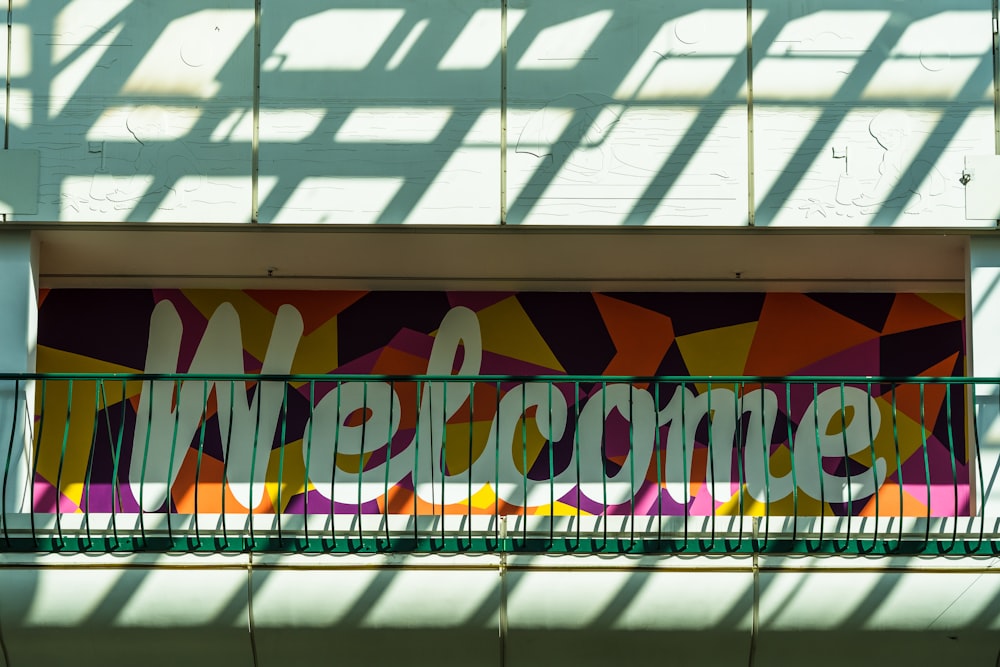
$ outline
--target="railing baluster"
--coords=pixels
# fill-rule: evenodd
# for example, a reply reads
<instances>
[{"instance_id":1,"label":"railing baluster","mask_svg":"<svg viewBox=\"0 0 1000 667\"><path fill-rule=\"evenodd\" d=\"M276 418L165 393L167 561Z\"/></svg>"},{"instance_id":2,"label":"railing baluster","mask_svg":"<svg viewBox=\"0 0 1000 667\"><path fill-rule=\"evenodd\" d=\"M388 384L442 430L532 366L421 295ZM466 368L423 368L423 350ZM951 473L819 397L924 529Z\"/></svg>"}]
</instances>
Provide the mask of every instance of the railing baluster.
<instances>
[{"instance_id":1,"label":"railing baluster","mask_svg":"<svg viewBox=\"0 0 1000 667\"><path fill-rule=\"evenodd\" d=\"M979 480L978 486L980 495L979 509L980 529L979 542L977 550L981 547L984 539L985 529L985 507L986 503L985 488L985 477L983 473L981 451L981 447L976 446L975 450ZM998 415L1000 415L1000 383L995 388L994 394L997 396L998 406ZM975 387L973 390L973 410L975 410L974 402L975 392ZM978 446L978 431L977 429L976 440L974 441ZM976 412L973 412L974 417Z\"/></svg>"},{"instance_id":2,"label":"railing baluster","mask_svg":"<svg viewBox=\"0 0 1000 667\"><path fill-rule=\"evenodd\" d=\"M729 467L732 471L732 451L736 452L736 502L739 509L739 522L738 545L743 546L743 452L744 448L743 435L743 416L741 395L742 383L736 382L733 386L733 423L736 427L733 434L733 441L730 445L731 449L729 460ZM731 492L733 487L731 479L727 492ZM764 457L764 469L767 470L767 458ZM726 501L732 500L731 495Z\"/></svg>"},{"instance_id":3,"label":"railing baluster","mask_svg":"<svg viewBox=\"0 0 1000 667\"><path fill-rule=\"evenodd\" d=\"M9 477L13 459L19 412L18 399L20 392L20 379L15 379L12 404L11 423L11 428L4 468L3 482L0 487L0 517L2 521L5 544L9 547L11 543L9 535L9 524L7 502ZM23 452L21 456L27 456L27 452Z\"/></svg>"},{"instance_id":4,"label":"railing baluster","mask_svg":"<svg viewBox=\"0 0 1000 667\"><path fill-rule=\"evenodd\" d=\"M284 510L283 496L284 474L288 411L288 390L289 386L287 381L282 381L282 402L280 419L281 423L279 446L279 459L276 498L276 503L274 510L276 514L279 545L283 548L284 540L282 517Z\"/></svg>"},{"instance_id":5,"label":"railing baluster","mask_svg":"<svg viewBox=\"0 0 1000 667\"><path fill-rule=\"evenodd\" d=\"M167 470L166 491L166 518L169 542L173 546L172 513L172 484L174 480L173 469L174 471L174 460L177 447L178 430L181 413L181 395L182 385L180 380L174 380L174 391L176 407L174 414L174 422Z\"/></svg>"},{"instance_id":6,"label":"railing baluster","mask_svg":"<svg viewBox=\"0 0 1000 667\"><path fill-rule=\"evenodd\" d=\"M527 424L528 418L526 406L526 400L527 388L522 386L521 397L521 409L520 413L521 417L520 421L521 427L521 452L522 462L521 469L522 491L521 511L522 517L522 542L527 543L527 484L528 474L527 451Z\"/></svg>"},{"instance_id":7,"label":"railing baluster","mask_svg":"<svg viewBox=\"0 0 1000 667\"><path fill-rule=\"evenodd\" d=\"M247 520L249 524L249 550L256 550L257 544L254 516L255 509L254 502L254 484L258 451L260 444L260 427L263 398L264 381L257 379L255 388L256 406L255 423L251 449L250 467L248 485ZM268 450L268 459L273 433L265 445ZM241 382L241 390L245 395L247 391L245 384ZM265 483L264 496L268 492ZM265 463L265 476L266 474L266 461Z\"/></svg>"},{"instance_id":8,"label":"railing baluster","mask_svg":"<svg viewBox=\"0 0 1000 667\"><path fill-rule=\"evenodd\" d=\"M414 463L412 471L413 499L413 535L414 545L418 544L419 534L418 494L417 492L419 481L420 457L420 438L421 422L423 417L422 402L422 388L428 397L428 414L431 414L430 409L430 394L433 393L428 386L426 389L418 380L416 383L416 411L414 445Z\"/></svg>"},{"instance_id":9,"label":"railing baluster","mask_svg":"<svg viewBox=\"0 0 1000 667\"><path fill-rule=\"evenodd\" d=\"M390 468L392 458L393 436L394 406L395 402L392 398L395 394L395 386L394 381L390 381L389 419L388 420L385 470L383 492L383 522L386 544L386 548L389 548L390 541L389 516L389 490Z\"/></svg>"},{"instance_id":10,"label":"railing baluster","mask_svg":"<svg viewBox=\"0 0 1000 667\"><path fill-rule=\"evenodd\" d=\"M472 506L473 466L474 433L475 413L474 406L475 382L469 382L469 413L468 436L468 462L467 477L468 481L467 492L467 518L468 540L470 549L472 548L473 540L473 534L472 519L473 515Z\"/></svg>"},{"instance_id":11,"label":"railing baluster","mask_svg":"<svg viewBox=\"0 0 1000 667\"><path fill-rule=\"evenodd\" d=\"M357 522L359 543L362 548L364 544L363 517L363 480L365 464L365 443L367 431L368 413L368 382L363 382L362 387L361 441L358 459L357 509L355 518ZM348 416L349 420L354 413Z\"/></svg>"},{"instance_id":12,"label":"railing baluster","mask_svg":"<svg viewBox=\"0 0 1000 667\"><path fill-rule=\"evenodd\" d=\"M117 437L114 444L112 452L113 463L112 468L112 511L111 518L113 534L116 548L119 544L117 518L118 512L123 510L120 493L119 478L121 454L127 415L127 381L123 379L121 383L122 389L121 416Z\"/></svg>"},{"instance_id":13,"label":"railing baluster","mask_svg":"<svg viewBox=\"0 0 1000 667\"><path fill-rule=\"evenodd\" d=\"M770 489L771 475L771 445L770 438L765 423L767 420L765 414L765 386L763 382L759 382L760 402L760 408L761 436L764 461L765 507L765 530L763 546L766 549L769 542L769 538L771 510L771 493Z\"/></svg>"},{"instance_id":14,"label":"railing baluster","mask_svg":"<svg viewBox=\"0 0 1000 667\"><path fill-rule=\"evenodd\" d=\"M90 520L91 511L90 507L93 463L96 449L101 399L103 392L103 380L97 380L95 388L95 403L92 434L85 474L83 504L85 532L89 549L93 544L92 540Z\"/></svg>"},{"instance_id":15,"label":"railing baluster","mask_svg":"<svg viewBox=\"0 0 1000 667\"><path fill-rule=\"evenodd\" d=\"M61 505L62 483L63 472L69 438L71 424L74 387L74 380L70 379L68 382L67 393L67 404L62 443L58 467L57 478L55 486L54 508L58 539L58 543L61 549L64 544L61 519L62 511Z\"/></svg>"},{"instance_id":16,"label":"railing baluster","mask_svg":"<svg viewBox=\"0 0 1000 667\"><path fill-rule=\"evenodd\" d=\"M893 438L897 476L899 517L898 525L897 546L897 550L902 547L903 535L903 521L905 513L904 508L903 473L901 459L901 451L898 424L898 416L897 401L898 395L897 388L897 384L893 383L890 388L891 395L892 413Z\"/></svg>"},{"instance_id":17,"label":"railing baluster","mask_svg":"<svg viewBox=\"0 0 1000 667\"><path fill-rule=\"evenodd\" d=\"M868 420L867 421L871 470L873 479L874 497L874 532L872 544L874 548L878 541L880 512L880 487L878 482L877 461L876 457L875 436L873 432L872 411L870 408L872 399L872 383L869 381L866 385L866 394L869 399L869 408L867 411Z\"/></svg>"},{"instance_id":18,"label":"railing baluster","mask_svg":"<svg viewBox=\"0 0 1000 667\"><path fill-rule=\"evenodd\" d=\"M683 549L687 550L689 539L689 525L691 498L690 497L690 486L688 464L686 429L686 408L685 401L687 393L685 385L682 381L674 392L680 392L680 420L682 455L682 474L684 507L683 542ZM692 449L694 449L694 445L692 441ZM669 470L667 475L669 480ZM697 423L695 427L697 432Z\"/></svg>"},{"instance_id":19,"label":"railing baluster","mask_svg":"<svg viewBox=\"0 0 1000 667\"><path fill-rule=\"evenodd\" d=\"M230 454L232 442L236 386L236 380L230 380L228 394L229 398L227 435L224 447L222 478L220 483L221 507L221 512L224 544L229 547L229 538L227 526L227 513L226 511L227 487L229 483L229 475L228 471L231 458ZM218 395L218 384L216 384L216 390Z\"/></svg>"},{"instance_id":20,"label":"railing baluster","mask_svg":"<svg viewBox=\"0 0 1000 667\"><path fill-rule=\"evenodd\" d=\"M628 445L629 479L630 489L636 489L635 481L634 440L633 385L629 383L628 387L629 393L629 429L628 436L629 440ZM630 492L630 542L634 547L635 539L635 494Z\"/></svg>"},{"instance_id":21,"label":"railing baluster","mask_svg":"<svg viewBox=\"0 0 1000 667\"><path fill-rule=\"evenodd\" d=\"M32 463L32 474L29 484L30 508L30 525L32 540L36 548L39 547L35 516L36 512L35 486L34 481L38 476L38 471L43 443L43 433L46 422L46 404L48 384L48 379L42 379L41 388L41 403L40 407L41 417L39 424L38 435L38 442Z\"/></svg>"},{"instance_id":22,"label":"railing baluster","mask_svg":"<svg viewBox=\"0 0 1000 667\"><path fill-rule=\"evenodd\" d=\"M574 452L573 461L575 462L576 482L576 504L575 502L576 516L575 526L576 532L576 544L575 548L579 548L581 544L582 488L583 481L581 477L580 444L579 438L580 434L579 421L580 423L581 397L580 383L578 380L573 382L574 412L575 426L574 430L573 443Z\"/></svg>"},{"instance_id":23,"label":"railing baluster","mask_svg":"<svg viewBox=\"0 0 1000 667\"><path fill-rule=\"evenodd\" d=\"M446 478L448 474L447 467L447 423L448 417L447 402L447 390L450 382L446 381L442 383L442 403L441 407L442 415L442 430L441 435L442 443L440 459L432 465L432 470L439 466L441 472L440 531L441 546L444 547L446 537L445 522L446 513L445 506L445 490Z\"/></svg>"},{"instance_id":24,"label":"railing baluster","mask_svg":"<svg viewBox=\"0 0 1000 667\"><path fill-rule=\"evenodd\" d=\"M932 491L930 473L927 432L925 409L925 386L924 382L919 382L919 400L921 443L923 458L925 478L926 498L926 506L925 545L930 543L930 521L932 514Z\"/></svg>"},{"instance_id":25,"label":"railing baluster","mask_svg":"<svg viewBox=\"0 0 1000 667\"><path fill-rule=\"evenodd\" d=\"M554 542L555 504L554 478L555 476L554 463L554 455L555 443L553 439L553 432L552 428L553 382L547 383L548 397L548 442L547 447L548 451L550 503L549 504L549 543L550 549Z\"/></svg>"},{"instance_id":26,"label":"railing baluster","mask_svg":"<svg viewBox=\"0 0 1000 667\"><path fill-rule=\"evenodd\" d=\"M713 430L714 418L712 404L712 395L713 391L711 379L707 384L707 412L706 419L708 428L707 433L707 446L708 452L707 457L709 473L706 480L705 489L708 493L711 512L711 539L712 549L715 550L716 534L716 505L714 495L716 480L715 462L713 442Z\"/></svg>"},{"instance_id":27,"label":"railing baluster","mask_svg":"<svg viewBox=\"0 0 1000 667\"><path fill-rule=\"evenodd\" d=\"M659 417L660 409L660 389L661 383L657 381L652 383L654 390L654 447L656 462L656 478L657 510L657 544L662 543L662 525L663 509L662 504L663 482L662 460L663 456L662 449L661 427Z\"/></svg>"},{"instance_id":28,"label":"railing baluster","mask_svg":"<svg viewBox=\"0 0 1000 667\"><path fill-rule=\"evenodd\" d=\"M305 549L311 550L309 530L309 488L311 457L313 438L313 427L315 404L315 380L311 379L308 382L309 388L306 442L304 457L303 482L303 511L304 539L303 544Z\"/></svg>"},{"instance_id":29,"label":"railing baluster","mask_svg":"<svg viewBox=\"0 0 1000 667\"><path fill-rule=\"evenodd\" d=\"M816 451L817 473L819 482L820 494L820 506L819 510L820 518L819 545L822 546L824 535L826 507L824 479L824 472L822 463L821 440L820 431L821 427L819 419L818 406L818 398L819 394L817 382L812 382L812 399L814 430L815 428L814 440Z\"/></svg>"},{"instance_id":30,"label":"railing baluster","mask_svg":"<svg viewBox=\"0 0 1000 667\"><path fill-rule=\"evenodd\" d=\"M202 404L203 408L200 420L198 448L195 470L194 489L194 514L193 518L195 529L195 540L200 547L201 541L201 535L199 517L201 513L200 496L201 476L203 456L208 415L209 385L209 381L202 381Z\"/></svg>"},{"instance_id":31,"label":"railing baluster","mask_svg":"<svg viewBox=\"0 0 1000 667\"><path fill-rule=\"evenodd\" d=\"M342 413L342 394L344 386L343 381L336 383L334 389L337 399L336 410L336 426L334 430L334 442L331 475L330 512L331 539L332 541L331 547L335 550L337 545L336 530L336 509L335 505L336 491L335 483L336 481L336 475L339 465L339 446L344 417Z\"/></svg>"},{"instance_id":32,"label":"railing baluster","mask_svg":"<svg viewBox=\"0 0 1000 667\"><path fill-rule=\"evenodd\" d=\"M139 520L141 540L144 545L146 544L144 492L145 492L146 471L148 460L149 445L152 433L153 421L152 416L155 399L156 385L155 381L148 381L149 395L149 399L146 417L147 422L146 429L146 435L144 440L142 464L140 473L138 518ZM130 482L131 480L131 465L130 467ZM137 422L139 418L137 415Z\"/></svg>"},{"instance_id":33,"label":"railing baluster","mask_svg":"<svg viewBox=\"0 0 1000 667\"><path fill-rule=\"evenodd\" d=\"M494 476L494 523L495 543L502 551L506 547L500 543L501 535L499 503L500 481L499 474L500 466L499 462L501 449L500 425L501 383L498 379L495 383L495 417L493 421L496 427L495 429Z\"/></svg>"},{"instance_id":34,"label":"railing baluster","mask_svg":"<svg viewBox=\"0 0 1000 667\"><path fill-rule=\"evenodd\" d=\"M951 404L952 397L950 384L945 384L945 398L946 418L948 437L949 456L951 468L951 477L953 485L953 499L954 503L952 544L949 550L954 548L957 542L957 538L959 511L959 493L955 446L953 435L953 430Z\"/></svg>"},{"instance_id":35,"label":"railing baluster","mask_svg":"<svg viewBox=\"0 0 1000 667\"><path fill-rule=\"evenodd\" d=\"M839 386L840 404L841 439L842 439L847 496L848 499L847 504L846 520L847 524L846 544L850 542L851 534L851 518L854 511L851 484L851 473L850 468L851 461L848 450L847 433L847 424L845 390L845 383L841 382Z\"/></svg>"},{"instance_id":36,"label":"railing baluster","mask_svg":"<svg viewBox=\"0 0 1000 667\"><path fill-rule=\"evenodd\" d=\"M607 549L608 533L608 505L607 480L607 381L601 381L601 396L602 400L601 413L601 435L600 472L602 480L602 491L603 495L602 502L603 549Z\"/></svg>"}]
</instances>

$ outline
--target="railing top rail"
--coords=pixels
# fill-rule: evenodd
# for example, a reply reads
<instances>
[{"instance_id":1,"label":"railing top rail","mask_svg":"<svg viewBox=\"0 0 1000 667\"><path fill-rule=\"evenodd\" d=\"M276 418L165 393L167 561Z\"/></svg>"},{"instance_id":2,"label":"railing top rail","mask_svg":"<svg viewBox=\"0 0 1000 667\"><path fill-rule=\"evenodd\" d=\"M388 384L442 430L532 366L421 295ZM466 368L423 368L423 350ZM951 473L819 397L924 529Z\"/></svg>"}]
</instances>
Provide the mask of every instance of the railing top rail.
<instances>
[{"instance_id":1,"label":"railing top rail","mask_svg":"<svg viewBox=\"0 0 1000 667\"><path fill-rule=\"evenodd\" d=\"M12 373L0 372L0 381L68 380L165 381L273 381L298 382L364 381L403 382L536 382L637 383L660 382L664 383L795 384L951 384L957 385L1000 384L1000 377L932 376L795 375L692 375L688 376L626 375L540 375L484 374L467 375L327 373L323 374L141 373Z\"/></svg>"}]
</instances>

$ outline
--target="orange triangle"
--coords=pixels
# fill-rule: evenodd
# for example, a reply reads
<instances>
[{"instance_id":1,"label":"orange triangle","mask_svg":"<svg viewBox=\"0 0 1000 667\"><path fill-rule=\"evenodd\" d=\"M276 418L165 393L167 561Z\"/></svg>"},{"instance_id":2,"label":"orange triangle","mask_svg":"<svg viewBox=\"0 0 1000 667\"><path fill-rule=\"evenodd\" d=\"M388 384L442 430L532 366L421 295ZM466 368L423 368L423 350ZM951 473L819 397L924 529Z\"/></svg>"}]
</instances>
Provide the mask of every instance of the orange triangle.
<instances>
[{"instance_id":1,"label":"orange triangle","mask_svg":"<svg viewBox=\"0 0 1000 667\"><path fill-rule=\"evenodd\" d=\"M877 495L878 501L878 517L927 516L927 505L917 500L910 494L903 489L902 494L902 505L900 501L900 489L897 483L885 483L879 490ZM871 499L859 513L858 516L872 517L876 515L876 494Z\"/></svg>"},{"instance_id":2,"label":"orange triangle","mask_svg":"<svg viewBox=\"0 0 1000 667\"><path fill-rule=\"evenodd\" d=\"M238 514L246 512L224 481L224 463L208 455L202 455L200 475L198 471L198 452L194 449L188 449L171 490L171 494L178 512L184 514L207 513L217 514L222 512L223 507L222 496L225 495L225 512ZM198 480L197 505L195 501L195 480Z\"/></svg>"},{"instance_id":3,"label":"orange triangle","mask_svg":"<svg viewBox=\"0 0 1000 667\"><path fill-rule=\"evenodd\" d=\"M246 290L245 294L275 315L282 305L289 304L294 306L302 316L304 327L303 335L308 335L364 296L368 292L360 291L303 291Z\"/></svg>"},{"instance_id":4,"label":"orange triangle","mask_svg":"<svg viewBox=\"0 0 1000 667\"><path fill-rule=\"evenodd\" d=\"M793 373L837 353L878 337L878 333L822 305L805 295L789 293L774 293L766 295L744 372L751 375L784 375Z\"/></svg>"},{"instance_id":5,"label":"orange triangle","mask_svg":"<svg viewBox=\"0 0 1000 667\"><path fill-rule=\"evenodd\" d=\"M947 393L947 386L942 384L927 384L924 388L923 396L924 410L922 427L928 432L932 431L945 401ZM895 392L896 409L909 417L917 424L921 426L921 397L919 384L907 384L898 386ZM932 377L951 376L958 356L957 352L919 374L922 376ZM961 387L955 387L952 392L961 391ZM891 400L891 395L885 395L886 400Z\"/></svg>"},{"instance_id":6,"label":"orange triangle","mask_svg":"<svg viewBox=\"0 0 1000 667\"><path fill-rule=\"evenodd\" d=\"M955 321L958 319L948 313L943 311L915 294L901 293L896 296L882 331L883 334L892 334Z\"/></svg>"},{"instance_id":7,"label":"orange triangle","mask_svg":"<svg viewBox=\"0 0 1000 667\"><path fill-rule=\"evenodd\" d=\"M706 481L706 473L708 469L708 448L696 448L692 453L692 462L691 469L687 471L689 486L689 495L692 499L697 496Z\"/></svg>"},{"instance_id":8,"label":"orange triangle","mask_svg":"<svg viewBox=\"0 0 1000 667\"><path fill-rule=\"evenodd\" d=\"M50 288L40 288L38 292L38 302L37 307L41 307L46 299L50 291Z\"/></svg>"},{"instance_id":9,"label":"orange triangle","mask_svg":"<svg viewBox=\"0 0 1000 667\"><path fill-rule=\"evenodd\" d=\"M617 352L603 372L609 375L654 375L674 340L674 332L671 319L659 313L600 294L593 294L594 298Z\"/></svg>"}]
</instances>

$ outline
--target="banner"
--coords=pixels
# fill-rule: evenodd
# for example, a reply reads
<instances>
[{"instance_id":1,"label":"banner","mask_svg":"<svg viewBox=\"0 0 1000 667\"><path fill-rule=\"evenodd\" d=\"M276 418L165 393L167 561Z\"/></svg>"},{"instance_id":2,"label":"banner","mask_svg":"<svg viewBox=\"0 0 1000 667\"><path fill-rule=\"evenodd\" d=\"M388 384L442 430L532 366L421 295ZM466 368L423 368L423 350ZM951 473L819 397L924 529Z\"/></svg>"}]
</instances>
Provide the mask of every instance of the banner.
<instances>
[{"instance_id":1,"label":"banner","mask_svg":"<svg viewBox=\"0 0 1000 667\"><path fill-rule=\"evenodd\" d=\"M594 376L959 376L965 374L963 294L333 292L329 291L98 290L56 289L41 294L38 365L40 372L253 374L500 375L519 378L480 382L356 381L351 382L113 381L100 383L49 381L39 394L34 507L43 512L113 511L459 514L519 513L680 515L749 514L962 515L970 510L963 390L959 386L819 383L649 382L606 381ZM589 376L565 381L533 382L535 376Z\"/></svg>"}]
</instances>

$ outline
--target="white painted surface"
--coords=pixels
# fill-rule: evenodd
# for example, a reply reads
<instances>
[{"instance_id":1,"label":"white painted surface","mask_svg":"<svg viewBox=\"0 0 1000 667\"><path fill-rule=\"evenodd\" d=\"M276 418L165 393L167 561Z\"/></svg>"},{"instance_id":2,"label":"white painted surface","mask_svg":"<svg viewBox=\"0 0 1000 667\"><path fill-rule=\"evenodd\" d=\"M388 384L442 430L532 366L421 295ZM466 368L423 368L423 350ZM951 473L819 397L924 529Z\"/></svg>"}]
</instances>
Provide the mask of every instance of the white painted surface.
<instances>
[{"instance_id":1,"label":"white painted surface","mask_svg":"<svg viewBox=\"0 0 1000 667\"><path fill-rule=\"evenodd\" d=\"M753 12L767 14L755 35L754 102L756 223L762 225L833 226L989 226L988 222L965 219L965 190L960 182L965 156L993 145L991 5L987 0L928 0L883 2L848 10L813 1L791 5L781 0L764 0L753 4Z\"/></svg>"},{"instance_id":2,"label":"white painted surface","mask_svg":"<svg viewBox=\"0 0 1000 667\"><path fill-rule=\"evenodd\" d=\"M32 53L31 67L21 67L11 86L22 93L11 97L11 117L25 120L11 124L11 147L41 150L41 187L38 214L15 216L19 220L161 220L181 222L250 220L250 143L210 140L216 126L235 109L251 107L253 0L225 0L206 10L198 0L163 3L145 0L99 3L77 0L55 15L44 2L29 2L15 10L15 21L26 28L14 33L13 53Z\"/></svg>"},{"instance_id":3,"label":"white painted surface","mask_svg":"<svg viewBox=\"0 0 1000 667\"><path fill-rule=\"evenodd\" d=\"M704 3L688 0L666 4L646 0L612 5L594 0L516 0L509 6L522 17L509 33L507 180L508 222L520 224L677 225L734 225L747 224L747 109L742 88L746 75L746 9L743 3L726 0L706 9Z\"/></svg>"},{"instance_id":4,"label":"white painted surface","mask_svg":"<svg viewBox=\"0 0 1000 667\"><path fill-rule=\"evenodd\" d=\"M995 221L1000 220L1000 191L997 187L1000 182L1000 156L994 155L968 155L966 159L964 176L968 178L966 185L966 218L972 220L984 220Z\"/></svg>"},{"instance_id":5,"label":"white painted surface","mask_svg":"<svg viewBox=\"0 0 1000 667\"><path fill-rule=\"evenodd\" d=\"M38 270L38 243L29 232L0 232L0 314L0 372L34 372L37 338ZM10 459L10 473L5 494L0 500L5 512L15 512L26 505L31 472L30 456L24 454L30 451L31 419L26 407L34 404L34 384L7 382L0 382L0 432L6 437L0 437L0 460L5 466Z\"/></svg>"},{"instance_id":6,"label":"white painted surface","mask_svg":"<svg viewBox=\"0 0 1000 667\"><path fill-rule=\"evenodd\" d=\"M508 5L504 53L500 10L493 0L456 4L447 0L331 6L319 0L262 3L258 173L254 173L253 1L225 0L207 9L195 0L165 5L149 0L74 0L54 14L42 1L19 0L13 11L10 103L11 148L40 150L41 176L38 213L18 212L17 221L249 222L255 178L260 222L300 224L497 224L505 196L508 223L520 224L622 226L745 226L753 215L757 226L989 227L993 218L965 214L964 159L994 145L991 7L990 0L888 0L870 5L760 0L748 20L746 0L617 3L588 0L512 0ZM748 74L748 32L753 38L752 86ZM506 89L500 80L503 54L507 61Z\"/></svg>"},{"instance_id":7,"label":"white painted surface","mask_svg":"<svg viewBox=\"0 0 1000 667\"><path fill-rule=\"evenodd\" d=\"M998 601L1000 586L995 559L895 559L893 570L887 566L887 559L761 557L759 625L757 664L779 666L801 664L804 658L812 665L842 665L846 654L833 647L850 647L850 662L857 665L904 664L927 664L932 660L946 660L951 663L990 664L996 659L995 634L1000 627Z\"/></svg>"},{"instance_id":8,"label":"white painted surface","mask_svg":"<svg viewBox=\"0 0 1000 667\"><path fill-rule=\"evenodd\" d=\"M382 562L383 558L324 558L300 559L297 567L288 569L260 568L253 570L254 622L258 656L260 665L303 664L325 654L343 665L391 664L430 660L439 665L495 665L497 660L500 593L499 558L494 556L441 559L409 559L405 567Z\"/></svg>"},{"instance_id":9,"label":"white painted surface","mask_svg":"<svg viewBox=\"0 0 1000 667\"><path fill-rule=\"evenodd\" d=\"M569 557L542 557L533 559L527 564L513 565L508 575L508 612L513 630L619 630L736 631L749 629L752 597L752 577L750 559L726 559L726 570L693 567L678 558L651 559L645 566L638 566L625 558L608 559ZM596 570L597 565L610 565L625 568L618 570ZM572 560L571 564L550 562Z\"/></svg>"},{"instance_id":10,"label":"white painted surface","mask_svg":"<svg viewBox=\"0 0 1000 667\"><path fill-rule=\"evenodd\" d=\"M971 348L969 354L969 375L981 377L1000 377L1000 345L997 340L1000 323L1000 240L987 237L974 237L970 240L968 297L971 308ZM974 400L976 413L974 423L977 433L977 446L982 465L984 479L978 480L986 499L985 512L988 517L1000 517L1000 416L1000 385L981 385L976 388ZM982 493L977 490L976 497Z\"/></svg>"},{"instance_id":11,"label":"white painted surface","mask_svg":"<svg viewBox=\"0 0 1000 667\"><path fill-rule=\"evenodd\" d=\"M456 4L442 0L422 0L399 7L384 2L362 8L334 8L318 0L290 4L268 0L263 7L262 38L260 178L275 180L260 196L260 222L365 224L380 223L446 223L471 224L499 222L500 190L500 13L489 0ZM289 114L308 115L309 132L289 120Z\"/></svg>"},{"instance_id":12,"label":"white painted surface","mask_svg":"<svg viewBox=\"0 0 1000 667\"><path fill-rule=\"evenodd\" d=\"M775 632L827 630L860 631L980 631L1000 629L995 600L1000 590L1000 577L980 571L962 572L901 572L895 571L857 572L858 558L839 562L843 570L814 569L795 572L771 571L780 559L762 558L760 620L762 629ZM984 561L981 568L989 567L992 563ZM952 563L961 567L963 561L959 560Z\"/></svg>"},{"instance_id":13,"label":"white painted surface","mask_svg":"<svg viewBox=\"0 0 1000 667\"><path fill-rule=\"evenodd\" d=\"M675 664L745 665L749 651L753 581L749 558L716 559L599 557L512 557L505 580L509 625L508 664L527 665L567 664L600 665L618 660L625 654L644 662L657 654Z\"/></svg>"},{"instance_id":14,"label":"white painted surface","mask_svg":"<svg viewBox=\"0 0 1000 667\"><path fill-rule=\"evenodd\" d=\"M402 659L411 664L496 665L503 640L508 665L605 664L626 655L637 662L670 659L672 664L746 665L750 654L754 595L752 560L746 557L509 556L505 567L499 555L319 555L187 556L18 556L0 560L0 627L12 666L64 664L69 654L82 665L106 664L108 656L142 655L144 664L287 665L332 660L348 665L390 664ZM922 664L930 657L986 663L995 658L995 635L1000 628L1000 584L995 559L942 558L776 557L760 556L759 617L755 665L842 664L844 656L833 648L852 646L852 663L872 666L896 659ZM501 601L505 601L506 625L501 621Z\"/></svg>"},{"instance_id":15,"label":"white painted surface","mask_svg":"<svg viewBox=\"0 0 1000 667\"><path fill-rule=\"evenodd\" d=\"M0 150L0 214L23 213L33 213L37 211L38 205L39 177L39 152L34 150Z\"/></svg>"},{"instance_id":16,"label":"white painted surface","mask_svg":"<svg viewBox=\"0 0 1000 667\"><path fill-rule=\"evenodd\" d=\"M0 626L11 667L61 664L106 665L112 657L130 662L134 660L147 665L175 665L252 664L247 603L247 571L239 569L190 569L42 567L30 568L0 567ZM77 566L87 559L77 558Z\"/></svg>"}]
</instances>

